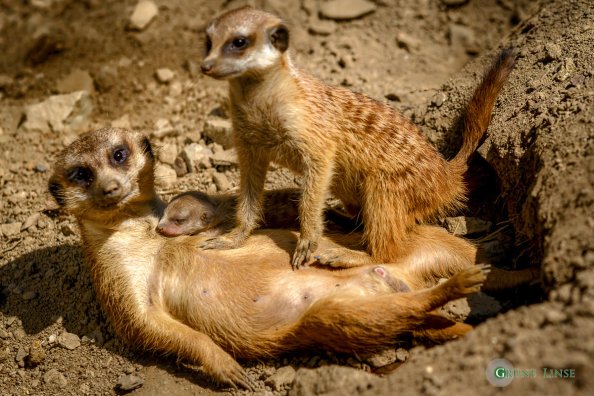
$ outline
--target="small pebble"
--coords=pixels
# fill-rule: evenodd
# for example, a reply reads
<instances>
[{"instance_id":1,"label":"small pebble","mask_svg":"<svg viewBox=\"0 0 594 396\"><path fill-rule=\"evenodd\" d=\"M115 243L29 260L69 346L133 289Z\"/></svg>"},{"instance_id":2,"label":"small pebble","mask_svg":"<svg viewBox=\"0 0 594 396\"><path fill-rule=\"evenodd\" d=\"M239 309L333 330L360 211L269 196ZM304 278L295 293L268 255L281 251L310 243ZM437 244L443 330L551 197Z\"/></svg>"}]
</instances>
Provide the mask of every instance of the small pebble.
<instances>
[{"instance_id":1,"label":"small pebble","mask_svg":"<svg viewBox=\"0 0 594 396\"><path fill-rule=\"evenodd\" d=\"M69 350L73 350L79 347L81 344L80 338L75 334L66 332L64 332L58 336L57 341L60 346Z\"/></svg>"},{"instance_id":2,"label":"small pebble","mask_svg":"<svg viewBox=\"0 0 594 396\"><path fill-rule=\"evenodd\" d=\"M130 391L138 388L142 386L144 382L143 378L130 374L120 376L116 385L117 388L123 391Z\"/></svg>"}]
</instances>

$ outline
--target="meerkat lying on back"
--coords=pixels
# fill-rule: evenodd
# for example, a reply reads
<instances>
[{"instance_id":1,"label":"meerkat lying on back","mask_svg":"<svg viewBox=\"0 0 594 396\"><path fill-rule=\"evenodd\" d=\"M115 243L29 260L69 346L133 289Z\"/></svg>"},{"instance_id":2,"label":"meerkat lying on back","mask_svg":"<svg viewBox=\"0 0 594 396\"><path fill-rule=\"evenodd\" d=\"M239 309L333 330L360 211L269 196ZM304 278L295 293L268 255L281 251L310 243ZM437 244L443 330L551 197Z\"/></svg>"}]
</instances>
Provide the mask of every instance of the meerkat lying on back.
<instances>
[{"instance_id":1,"label":"meerkat lying on back","mask_svg":"<svg viewBox=\"0 0 594 396\"><path fill-rule=\"evenodd\" d=\"M193 235L198 234L212 236L220 235L231 230L235 223L237 201L238 197L234 194L222 194L210 195L200 191L188 191L173 197L167 206L156 230L164 236ZM264 199L262 228L275 228L298 229L298 203L301 197L301 190L289 189L272 190L264 192ZM354 231L359 225L351 218L333 209L327 208L325 212L325 218L327 222L327 229L344 232Z\"/></svg>"},{"instance_id":2,"label":"meerkat lying on back","mask_svg":"<svg viewBox=\"0 0 594 396\"><path fill-rule=\"evenodd\" d=\"M432 312L451 300L466 296L479 290L487 272L486 266L473 265L465 256L472 253L462 241L432 227L424 227L411 241L411 250L394 264L367 266L337 271L316 268L295 272L285 265L298 234L284 230L263 230L248 238L242 248L225 251L206 251L197 249L198 237L165 238L154 231L165 206L154 191L154 160L150 143L142 134L113 128L105 128L82 136L60 153L49 181L49 190L59 204L77 219L83 240L83 246L98 299L119 336L126 342L142 349L176 355L193 363L202 364L205 371L220 382L250 388L250 382L234 357L251 358L268 357L299 349L312 348L351 353L367 352L391 345L399 334L411 332L438 342L458 337L472 329L467 324L453 322ZM326 249L338 246L332 239L322 236L319 244ZM334 238L348 243L349 235L338 235ZM437 279L445 276L451 279L436 286Z\"/></svg>"},{"instance_id":3,"label":"meerkat lying on back","mask_svg":"<svg viewBox=\"0 0 594 396\"><path fill-rule=\"evenodd\" d=\"M450 162L446 161L413 123L389 106L358 93L342 88L329 86L293 65L289 52L289 30L281 18L247 6L223 14L212 21L206 29L206 55L201 66L203 73L214 78L228 80L234 139L238 154L241 174L241 186L236 227L228 234L205 242L202 248L234 248L240 246L258 224L263 186L269 163L273 161L303 175L303 194L300 206L301 235L292 258L294 269L310 259L311 253L315 251L323 230L322 213L326 196L331 192L340 199L349 213L362 218L364 226L364 240L374 262L389 262L396 258L407 236L415 225L462 206L466 198L466 190L463 179L468 159L480 143L489 123L492 109L497 96L513 67L514 57L510 51L503 52L482 80L468 106L465 118L464 142L460 151ZM366 256L349 254L341 250L330 252L320 251L320 262L325 262L328 256L353 265L367 261Z\"/></svg>"}]
</instances>

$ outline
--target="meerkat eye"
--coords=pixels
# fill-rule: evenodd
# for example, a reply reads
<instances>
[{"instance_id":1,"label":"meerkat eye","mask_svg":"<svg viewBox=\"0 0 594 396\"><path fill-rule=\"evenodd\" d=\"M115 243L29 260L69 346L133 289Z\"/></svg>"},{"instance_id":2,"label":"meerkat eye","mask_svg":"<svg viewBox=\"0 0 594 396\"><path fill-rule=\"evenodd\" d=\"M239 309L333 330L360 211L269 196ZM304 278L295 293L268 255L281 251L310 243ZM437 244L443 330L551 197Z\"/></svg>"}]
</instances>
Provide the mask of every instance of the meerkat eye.
<instances>
[{"instance_id":1,"label":"meerkat eye","mask_svg":"<svg viewBox=\"0 0 594 396\"><path fill-rule=\"evenodd\" d=\"M73 182L78 184L85 185L89 184L92 180L93 175L91 170L85 167L76 167L68 172L68 179Z\"/></svg>"},{"instance_id":2,"label":"meerkat eye","mask_svg":"<svg viewBox=\"0 0 594 396\"><path fill-rule=\"evenodd\" d=\"M128 159L129 153L128 149L125 147L119 147L114 150L112 154L113 162L116 164L123 164Z\"/></svg>"},{"instance_id":3,"label":"meerkat eye","mask_svg":"<svg viewBox=\"0 0 594 396\"><path fill-rule=\"evenodd\" d=\"M181 225L186 222L184 221L187 219L183 218L175 218L171 220L178 226Z\"/></svg>"},{"instance_id":4,"label":"meerkat eye","mask_svg":"<svg viewBox=\"0 0 594 396\"><path fill-rule=\"evenodd\" d=\"M247 38L243 37L239 37L232 40L231 47L233 49L242 49L246 47L248 45L249 41Z\"/></svg>"}]
</instances>

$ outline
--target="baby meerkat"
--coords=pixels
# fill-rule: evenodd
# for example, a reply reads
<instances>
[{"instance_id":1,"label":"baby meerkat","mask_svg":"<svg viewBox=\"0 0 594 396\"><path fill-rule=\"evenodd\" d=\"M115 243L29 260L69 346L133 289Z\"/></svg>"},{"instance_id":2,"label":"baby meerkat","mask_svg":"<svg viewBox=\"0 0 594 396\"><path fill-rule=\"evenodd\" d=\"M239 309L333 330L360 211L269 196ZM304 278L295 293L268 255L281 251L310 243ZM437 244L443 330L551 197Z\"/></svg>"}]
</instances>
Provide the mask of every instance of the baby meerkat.
<instances>
[{"instance_id":1,"label":"baby meerkat","mask_svg":"<svg viewBox=\"0 0 594 396\"><path fill-rule=\"evenodd\" d=\"M154 231L165 207L154 190L154 159L149 141L142 134L114 128L105 128L83 135L60 153L49 181L49 190L63 209L75 216L81 231L83 246L98 299L117 333L125 342L142 349L175 355L203 367L206 372L222 383L251 388L251 383L235 358L264 358L299 349L318 348L339 352L361 353L391 345L401 333L411 333L438 341L459 337L471 329L469 325L453 322L438 315L433 311L450 301L478 291L488 271L486 266L474 265L472 246L434 227L422 226L411 242L409 252L393 264L365 266L338 271L316 268L295 272L285 265L298 238L297 233L285 230L262 230L249 237L241 248L222 251L197 249L200 237L165 238ZM320 246L327 248L338 246L334 240L348 243L349 235L339 235L334 238L320 237ZM436 285L437 279L444 276L451 279Z\"/></svg>"},{"instance_id":2,"label":"baby meerkat","mask_svg":"<svg viewBox=\"0 0 594 396\"><path fill-rule=\"evenodd\" d=\"M231 230L235 224L237 200L237 195L231 194L223 194L211 195L198 191L188 191L173 197L166 207L157 227L157 231L163 235L171 237L181 235L194 235L199 234L211 236L219 235ZM262 228L280 228L299 229L298 212L298 205L301 195L300 189L282 189L264 191L264 204ZM355 220L333 209L328 208L324 211L327 222L326 228L333 231L351 232L357 229L358 225Z\"/></svg>"},{"instance_id":3,"label":"baby meerkat","mask_svg":"<svg viewBox=\"0 0 594 396\"><path fill-rule=\"evenodd\" d=\"M397 257L407 236L415 225L462 207L466 198L466 189L463 178L469 158L483 139L496 98L513 67L514 57L511 51L504 51L488 71L468 104L464 122L463 144L457 155L448 163L429 142L418 127L390 106L348 89L330 86L306 73L294 65L289 53L289 30L280 17L247 6L224 13L212 20L206 29L206 55L201 66L203 73L214 78L228 81L234 140L239 159L241 178L236 227L229 233L205 242L203 248L234 248L241 245L259 222L263 186L269 163L273 161L303 175L303 193L300 205L300 238L292 258L293 268L310 261L311 253L315 251L323 231L322 213L326 196L331 193L341 200L350 215L361 216L364 227L364 241L374 262L391 262ZM366 256L355 255L339 250L328 254L352 265L367 261ZM320 261L324 262L327 255L321 250Z\"/></svg>"}]
</instances>

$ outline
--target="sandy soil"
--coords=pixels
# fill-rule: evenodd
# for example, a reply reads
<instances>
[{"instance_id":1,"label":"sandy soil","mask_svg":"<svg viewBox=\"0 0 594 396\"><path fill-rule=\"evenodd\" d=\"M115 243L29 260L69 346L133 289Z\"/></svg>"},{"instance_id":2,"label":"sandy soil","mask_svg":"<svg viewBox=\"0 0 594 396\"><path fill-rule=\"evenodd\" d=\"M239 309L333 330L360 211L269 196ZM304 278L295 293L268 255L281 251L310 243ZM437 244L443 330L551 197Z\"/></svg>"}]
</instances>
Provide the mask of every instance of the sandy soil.
<instances>
[{"instance_id":1,"label":"sandy soil","mask_svg":"<svg viewBox=\"0 0 594 396\"><path fill-rule=\"evenodd\" d=\"M536 369L537 378L518 378L503 390L509 393L590 394L594 389L594 179L593 123L594 119L594 8L589 1L375 0L375 12L352 20L338 22L318 19L319 1L252 1L285 16L292 26L292 47L297 63L328 82L364 92L393 106L412 118L447 156L454 152L459 143L458 118L479 76L499 48L513 44L519 50L518 64L497 104L489 135L473 162L467 179L472 189L470 206L462 215L488 220L492 226L474 237L486 248L495 264L505 268L540 268L541 278L537 284L487 297L498 309L469 316L478 328L466 338L440 346L417 345L406 339L380 357L339 356L321 351L285 356L276 360L242 362L258 385L259 394L494 394L500 391L488 383L484 372L491 359L506 358L517 368ZM158 1L158 14L144 30L130 30L129 23L136 1L0 0L0 395L57 394L94 395L124 393L121 383L140 381L135 395L222 393L229 391L210 383L200 370L183 362L130 350L118 341L97 304L80 249L78 233L73 219L55 211L45 187L55 154L84 131L108 124L126 125L152 133L154 142L176 158L193 143L215 155L228 147L207 129L211 120L226 121L225 85L199 75L201 29L218 12L244 3L237 1L178 0ZM188 189L223 191L236 189L238 170L233 164L211 161L184 175L184 163L161 155L161 192L166 196ZM85 87L90 93L91 112L45 129L33 129L24 115L27 107L60 93L70 93ZM300 183L289 171L277 169L269 175L268 187L282 187ZM376 365L401 359L407 361L392 374L381 377L368 372ZM575 369L576 378L542 379L543 368ZM165 83L155 74L162 67L174 73Z\"/></svg>"}]
</instances>

